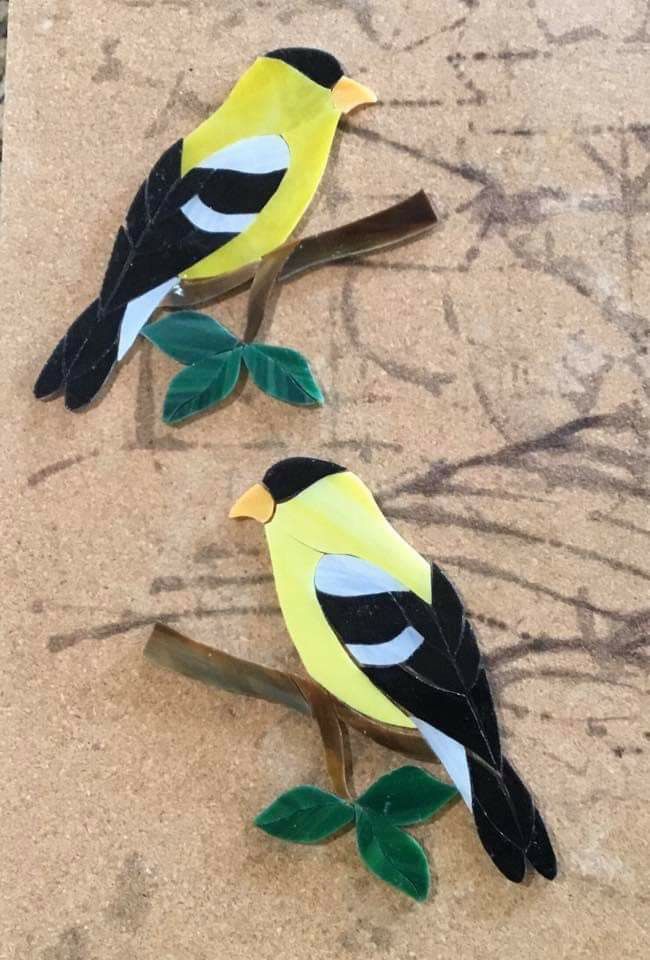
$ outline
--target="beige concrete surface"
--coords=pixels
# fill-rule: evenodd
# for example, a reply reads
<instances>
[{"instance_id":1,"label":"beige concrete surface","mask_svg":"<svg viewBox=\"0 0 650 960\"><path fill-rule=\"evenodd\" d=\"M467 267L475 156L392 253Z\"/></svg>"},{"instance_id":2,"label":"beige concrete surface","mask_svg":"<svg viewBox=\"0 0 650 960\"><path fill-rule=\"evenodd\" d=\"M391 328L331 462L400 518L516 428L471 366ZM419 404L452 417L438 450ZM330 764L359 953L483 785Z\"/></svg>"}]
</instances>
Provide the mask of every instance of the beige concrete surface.
<instances>
[{"instance_id":1,"label":"beige concrete surface","mask_svg":"<svg viewBox=\"0 0 650 960\"><path fill-rule=\"evenodd\" d=\"M4 89L4 84L6 57L7 22L8 16L8 4L7 0L0 0L0 163L1 159L2 131L4 111L5 94Z\"/></svg>"},{"instance_id":2,"label":"beige concrete surface","mask_svg":"<svg viewBox=\"0 0 650 960\"><path fill-rule=\"evenodd\" d=\"M12 0L10 19L2 215L2 673L0 957L24 960L141 960L435 958L639 958L648 954L649 883L648 546L647 344L650 145L650 15L647 0L447 0L242 2L202 0ZM281 456L306 452L344 462L365 477L404 536L451 572L473 613L492 672L509 753L534 789L561 859L558 881L511 886L493 870L461 805L416 833L428 850L435 879L430 902L416 905L373 879L358 861L351 836L315 849L284 846L253 828L253 816L282 789L302 782L327 784L317 733L311 724L277 707L217 694L142 661L150 623L161 616L197 638L275 665L297 665L276 606L261 529L225 519L232 497ZM329 399L323 411L290 410L247 387L236 403L174 430L159 421L172 362L141 342L101 403L80 416L31 398L39 367L72 318L97 292L114 233L133 191L161 150L208 115L254 56L278 45L310 43L329 48L381 95L382 104L348 118L308 221L309 231L371 212L423 186L445 214L441 230L419 242L357 263L314 272L283 289L269 337L309 354ZM356 783L365 784L397 761L356 737ZM243 329L245 300L240 295L214 311L234 328Z\"/></svg>"}]
</instances>

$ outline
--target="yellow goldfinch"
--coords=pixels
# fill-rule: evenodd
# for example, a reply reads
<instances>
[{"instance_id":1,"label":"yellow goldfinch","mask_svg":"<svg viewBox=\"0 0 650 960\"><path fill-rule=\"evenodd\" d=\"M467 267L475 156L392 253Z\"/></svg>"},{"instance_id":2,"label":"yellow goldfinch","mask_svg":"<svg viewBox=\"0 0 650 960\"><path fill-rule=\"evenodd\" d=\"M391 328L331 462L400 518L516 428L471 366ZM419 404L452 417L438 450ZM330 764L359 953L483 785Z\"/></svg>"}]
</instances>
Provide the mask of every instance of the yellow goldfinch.
<instances>
[{"instance_id":1,"label":"yellow goldfinch","mask_svg":"<svg viewBox=\"0 0 650 960\"><path fill-rule=\"evenodd\" d=\"M125 356L145 323L181 277L191 279L221 276L255 261L283 244L293 231L314 195L323 174L340 115L362 104L377 102L371 90L345 76L338 60L326 52L302 47L274 50L257 59L238 82L223 105L191 134L175 143L160 158L137 193L116 238L99 296L76 320L54 350L33 388L37 398L46 398L64 390L66 408L79 409L94 399L116 362Z\"/></svg>"},{"instance_id":2,"label":"yellow goldfinch","mask_svg":"<svg viewBox=\"0 0 650 960\"><path fill-rule=\"evenodd\" d=\"M359 713L392 726L417 729L445 767L475 819L478 835L491 858L506 877L517 883L524 878L527 861L549 880L556 876L556 860L546 829L529 793L502 752L492 696L476 639L455 588L437 566L424 560L388 523L367 487L353 474L334 463L308 458L292 458L278 462L232 506L230 517L252 517L264 523L279 601L288 630L308 673L335 697Z\"/></svg>"}]
</instances>

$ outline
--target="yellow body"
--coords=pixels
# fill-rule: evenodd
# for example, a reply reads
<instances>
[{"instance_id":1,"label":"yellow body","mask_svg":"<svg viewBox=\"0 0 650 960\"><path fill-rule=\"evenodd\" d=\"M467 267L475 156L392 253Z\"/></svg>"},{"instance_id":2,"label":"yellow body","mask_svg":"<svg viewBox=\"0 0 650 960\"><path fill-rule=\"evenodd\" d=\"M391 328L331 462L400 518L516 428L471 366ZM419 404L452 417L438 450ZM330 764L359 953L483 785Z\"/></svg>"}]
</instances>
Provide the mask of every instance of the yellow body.
<instances>
[{"instance_id":1,"label":"yellow body","mask_svg":"<svg viewBox=\"0 0 650 960\"><path fill-rule=\"evenodd\" d=\"M410 728L414 726L408 716L390 700L362 673L331 629L321 610L315 591L315 569L323 554L336 553L354 556L380 567L426 601L431 603L431 570L429 565L390 525L381 512L370 492L354 474L345 472L325 477L293 498L277 505L273 517L265 526L278 597L287 628L308 673L336 697L358 712L380 722Z\"/></svg>"},{"instance_id":2,"label":"yellow body","mask_svg":"<svg viewBox=\"0 0 650 960\"><path fill-rule=\"evenodd\" d=\"M290 149L290 164L278 190L248 229L185 272L182 278L191 280L222 275L257 260L283 244L291 234L314 196L324 172L341 111L335 108L331 93L282 61L260 57L240 79L223 105L183 141L182 170L183 175L214 152L242 139L265 135L281 135Z\"/></svg>"}]
</instances>

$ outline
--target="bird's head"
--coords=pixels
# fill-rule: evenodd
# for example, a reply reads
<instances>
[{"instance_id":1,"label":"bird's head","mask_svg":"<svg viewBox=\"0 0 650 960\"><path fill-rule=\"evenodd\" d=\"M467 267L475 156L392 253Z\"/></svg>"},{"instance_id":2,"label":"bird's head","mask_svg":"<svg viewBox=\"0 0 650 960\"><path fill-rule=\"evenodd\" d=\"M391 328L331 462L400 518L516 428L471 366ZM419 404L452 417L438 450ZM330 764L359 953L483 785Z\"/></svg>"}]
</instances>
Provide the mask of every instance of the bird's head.
<instances>
[{"instance_id":1,"label":"bird's head","mask_svg":"<svg viewBox=\"0 0 650 960\"><path fill-rule=\"evenodd\" d=\"M375 103L377 98L373 91L364 85L346 76L340 63L334 56L324 51L312 48L294 47L274 50L265 54L263 59L278 61L284 65L284 69L297 73L304 79L305 101L314 84L330 93L331 104L338 113L347 113L358 106Z\"/></svg>"},{"instance_id":2,"label":"bird's head","mask_svg":"<svg viewBox=\"0 0 650 960\"><path fill-rule=\"evenodd\" d=\"M248 489L233 505L228 516L232 518L253 518L264 524L270 542L289 539L320 553L349 553L364 557L369 537L374 532L378 533L388 525L370 491L358 477L343 467L328 461L304 457L294 457L277 462L265 474L261 482Z\"/></svg>"}]
</instances>

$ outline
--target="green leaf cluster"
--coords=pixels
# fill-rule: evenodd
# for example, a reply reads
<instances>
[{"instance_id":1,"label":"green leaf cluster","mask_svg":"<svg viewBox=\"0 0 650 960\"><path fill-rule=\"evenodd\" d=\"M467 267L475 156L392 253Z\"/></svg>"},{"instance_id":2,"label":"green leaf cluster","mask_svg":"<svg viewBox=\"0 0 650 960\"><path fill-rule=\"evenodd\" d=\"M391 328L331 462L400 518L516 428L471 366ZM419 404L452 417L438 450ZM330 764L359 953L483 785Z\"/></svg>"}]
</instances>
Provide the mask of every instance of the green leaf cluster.
<instances>
[{"instance_id":1,"label":"green leaf cluster","mask_svg":"<svg viewBox=\"0 0 650 960\"><path fill-rule=\"evenodd\" d=\"M358 852L363 862L379 878L417 900L426 900L430 886L429 864L422 846L408 833L400 828L427 820L449 803L457 794L456 790L419 767L405 766L379 778L353 803L314 786L304 785L292 789L283 794L257 816L255 824L272 836L295 843L310 844L330 839L355 823Z\"/></svg>"},{"instance_id":2,"label":"green leaf cluster","mask_svg":"<svg viewBox=\"0 0 650 960\"><path fill-rule=\"evenodd\" d=\"M190 311L182 311L169 314L142 329L142 335L165 353L186 366L170 382L164 403L163 420L170 424L182 421L224 400L231 394L239 380L242 364L247 368L252 379L262 391L283 402L303 406L324 404L324 397L306 358L293 349L263 344L243 343L221 324L208 315Z\"/></svg>"}]
</instances>

